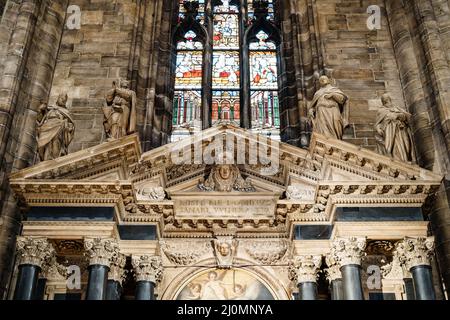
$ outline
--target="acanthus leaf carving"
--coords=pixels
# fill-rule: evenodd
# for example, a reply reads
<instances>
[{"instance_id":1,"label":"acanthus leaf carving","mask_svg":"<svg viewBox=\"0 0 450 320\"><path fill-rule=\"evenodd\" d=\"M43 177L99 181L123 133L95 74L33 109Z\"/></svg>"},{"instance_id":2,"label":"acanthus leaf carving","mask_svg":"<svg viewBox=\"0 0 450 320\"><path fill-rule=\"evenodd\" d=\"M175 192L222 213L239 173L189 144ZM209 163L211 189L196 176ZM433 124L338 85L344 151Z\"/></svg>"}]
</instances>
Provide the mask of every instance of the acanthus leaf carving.
<instances>
[{"instance_id":1,"label":"acanthus leaf carving","mask_svg":"<svg viewBox=\"0 0 450 320\"><path fill-rule=\"evenodd\" d=\"M284 258L288 249L288 244L286 240L278 241L267 240L265 241L253 241L245 243L244 247L248 255L260 263L266 265L271 265L275 264Z\"/></svg>"},{"instance_id":2,"label":"acanthus leaf carving","mask_svg":"<svg viewBox=\"0 0 450 320\"><path fill-rule=\"evenodd\" d=\"M168 259L174 264L179 265L185 266L194 264L203 256L209 253L213 254L212 253L212 247L209 241L200 241L160 241L160 246L162 250Z\"/></svg>"}]
</instances>

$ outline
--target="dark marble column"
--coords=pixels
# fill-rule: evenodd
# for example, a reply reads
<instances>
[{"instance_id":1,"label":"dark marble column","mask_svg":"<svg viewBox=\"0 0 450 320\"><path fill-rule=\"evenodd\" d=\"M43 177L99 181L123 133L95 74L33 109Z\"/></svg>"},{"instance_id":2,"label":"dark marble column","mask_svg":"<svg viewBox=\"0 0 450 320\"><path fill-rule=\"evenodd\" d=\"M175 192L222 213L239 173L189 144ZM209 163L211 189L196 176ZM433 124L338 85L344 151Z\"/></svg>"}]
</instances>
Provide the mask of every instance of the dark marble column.
<instances>
[{"instance_id":1,"label":"dark marble column","mask_svg":"<svg viewBox=\"0 0 450 320\"><path fill-rule=\"evenodd\" d=\"M36 290L39 278L39 274L43 266L54 254L54 250L51 244L45 238L25 237L20 237L17 241L17 250L19 267L18 278L16 284L14 295L14 300L31 300L35 299Z\"/></svg>"},{"instance_id":2,"label":"dark marble column","mask_svg":"<svg viewBox=\"0 0 450 320\"><path fill-rule=\"evenodd\" d=\"M415 295L414 286L412 278L404 278L404 284L406 296L407 300L415 300Z\"/></svg>"},{"instance_id":3,"label":"dark marble column","mask_svg":"<svg viewBox=\"0 0 450 320\"><path fill-rule=\"evenodd\" d=\"M343 289L343 284L342 279L336 279L330 282L330 287L331 299L334 300L344 300Z\"/></svg>"},{"instance_id":4,"label":"dark marble column","mask_svg":"<svg viewBox=\"0 0 450 320\"><path fill-rule=\"evenodd\" d=\"M156 284L150 281L138 281L136 285L136 289L135 298L137 300L155 300L154 289Z\"/></svg>"},{"instance_id":5,"label":"dark marble column","mask_svg":"<svg viewBox=\"0 0 450 320\"><path fill-rule=\"evenodd\" d=\"M84 241L85 249L89 258L89 268L88 266L89 273L88 284L86 296L86 300L105 300L106 296L108 276L112 259L119 254L119 250L118 243L113 239L89 238Z\"/></svg>"},{"instance_id":6,"label":"dark marble column","mask_svg":"<svg viewBox=\"0 0 450 320\"><path fill-rule=\"evenodd\" d=\"M416 300L436 300L436 296L432 279L432 271L431 266L425 265L418 265L410 269L413 279L414 288Z\"/></svg>"},{"instance_id":7,"label":"dark marble column","mask_svg":"<svg viewBox=\"0 0 450 320\"><path fill-rule=\"evenodd\" d=\"M107 283L106 295L106 299L104 300L119 300L121 299L122 289L120 282L113 280L108 280Z\"/></svg>"},{"instance_id":8,"label":"dark marble column","mask_svg":"<svg viewBox=\"0 0 450 320\"><path fill-rule=\"evenodd\" d=\"M124 268L126 263L126 259L125 255L119 253L118 255L113 257L111 262L110 269L108 276L107 288L106 295L106 300L120 300L122 292L122 282L124 281L126 273Z\"/></svg>"},{"instance_id":9,"label":"dark marble column","mask_svg":"<svg viewBox=\"0 0 450 320\"><path fill-rule=\"evenodd\" d=\"M334 240L330 254L330 259L340 267L340 272L342 275L342 296L344 300L364 300L364 296L361 279L361 259L364 254L364 252L366 245L366 237L349 237L347 238L337 238Z\"/></svg>"},{"instance_id":10,"label":"dark marble column","mask_svg":"<svg viewBox=\"0 0 450 320\"><path fill-rule=\"evenodd\" d=\"M343 294L344 300L364 300L364 295L362 287L361 278L361 269L360 265L354 264L349 264L341 267L343 290Z\"/></svg>"},{"instance_id":11,"label":"dark marble column","mask_svg":"<svg viewBox=\"0 0 450 320\"><path fill-rule=\"evenodd\" d=\"M14 300L33 300L35 291L37 285L40 269L38 266L29 264L24 264L19 266L19 270L18 277L14 294Z\"/></svg>"},{"instance_id":12,"label":"dark marble column","mask_svg":"<svg viewBox=\"0 0 450 320\"><path fill-rule=\"evenodd\" d=\"M321 264L322 264L322 258L319 254L319 256L304 255L306 256L298 256L294 258L290 267L291 273L291 279L297 282L297 285L299 290L298 299L301 300L317 300L317 283L316 283Z\"/></svg>"},{"instance_id":13,"label":"dark marble column","mask_svg":"<svg viewBox=\"0 0 450 320\"><path fill-rule=\"evenodd\" d=\"M317 298L317 283L315 282L303 282L298 284L299 292L299 300L316 300Z\"/></svg>"},{"instance_id":14,"label":"dark marble column","mask_svg":"<svg viewBox=\"0 0 450 320\"><path fill-rule=\"evenodd\" d=\"M415 300L436 300L436 294L434 288L431 265L430 264L434 249L434 241L433 237L426 238L424 237L405 237L404 239L396 244L396 255L402 265L411 272L415 295Z\"/></svg>"},{"instance_id":15,"label":"dark marble column","mask_svg":"<svg viewBox=\"0 0 450 320\"><path fill-rule=\"evenodd\" d=\"M135 300L156 300L154 292L156 284L160 282L162 277L163 268L161 258L157 256L149 256L145 255L141 256L132 256L132 264L135 272L136 286Z\"/></svg>"},{"instance_id":16,"label":"dark marble column","mask_svg":"<svg viewBox=\"0 0 450 320\"><path fill-rule=\"evenodd\" d=\"M106 294L107 283L107 279L109 268L108 266L97 264L88 266L89 274L88 283L86 296L86 300L105 300Z\"/></svg>"}]
</instances>

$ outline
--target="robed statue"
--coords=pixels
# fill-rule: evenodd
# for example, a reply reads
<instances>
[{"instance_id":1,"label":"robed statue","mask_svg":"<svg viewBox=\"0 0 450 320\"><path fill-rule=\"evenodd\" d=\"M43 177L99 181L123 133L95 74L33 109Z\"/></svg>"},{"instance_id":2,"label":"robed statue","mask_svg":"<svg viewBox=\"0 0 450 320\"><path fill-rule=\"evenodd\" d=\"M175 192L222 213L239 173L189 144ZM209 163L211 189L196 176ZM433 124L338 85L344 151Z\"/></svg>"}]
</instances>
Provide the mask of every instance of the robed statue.
<instances>
[{"instance_id":1,"label":"robed statue","mask_svg":"<svg viewBox=\"0 0 450 320\"><path fill-rule=\"evenodd\" d=\"M72 140L74 135L75 127L74 122L66 106L68 98L67 94L64 93L59 95L55 106L49 106L45 103L40 106L37 118L37 139L39 156L41 161L52 160L68 154L68 147Z\"/></svg>"},{"instance_id":2,"label":"robed statue","mask_svg":"<svg viewBox=\"0 0 450 320\"><path fill-rule=\"evenodd\" d=\"M102 108L104 115L104 125L105 131L109 140L113 140L121 138L135 132L136 128L136 96L135 92L129 89L129 80L120 79L118 86L115 81L113 84L113 88L106 93L106 103Z\"/></svg>"},{"instance_id":3,"label":"robed statue","mask_svg":"<svg viewBox=\"0 0 450 320\"><path fill-rule=\"evenodd\" d=\"M321 88L317 91L309 108L309 117L312 123L313 131L327 136L341 140L343 136L344 128L348 126L349 113L348 102L348 96L344 94L341 90L331 85L330 79L326 76L321 76L319 79L320 86Z\"/></svg>"},{"instance_id":4,"label":"robed statue","mask_svg":"<svg viewBox=\"0 0 450 320\"><path fill-rule=\"evenodd\" d=\"M388 94L384 94L381 99L382 103L382 107L379 108L375 125L376 137L378 152L381 154L393 157L395 159L407 162L411 162L415 161L415 153L414 151L412 135L409 123L411 115L400 107L394 105L391 98Z\"/></svg>"}]
</instances>

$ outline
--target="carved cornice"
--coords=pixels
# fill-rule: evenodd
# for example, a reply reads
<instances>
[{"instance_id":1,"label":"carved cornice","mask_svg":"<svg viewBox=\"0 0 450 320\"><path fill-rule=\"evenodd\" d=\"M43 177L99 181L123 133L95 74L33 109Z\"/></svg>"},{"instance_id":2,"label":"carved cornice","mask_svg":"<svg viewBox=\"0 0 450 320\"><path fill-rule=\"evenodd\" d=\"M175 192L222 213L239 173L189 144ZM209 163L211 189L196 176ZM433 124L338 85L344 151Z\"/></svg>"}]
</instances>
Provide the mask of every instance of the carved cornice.
<instances>
[{"instance_id":1,"label":"carved cornice","mask_svg":"<svg viewBox=\"0 0 450 320\"><path fill-rule=\"evenodd\" d=\"M124 270L126 263L126 256L123 254L119 253L111 259L110 269L108 275L108 280L112 280L121 283L125 280L127 273L125 269Z\"/></svg>"},{"instance_id":2,"label":"carved cornice","mask_svg":"<svg viewBox=\"0 0 450 320\"><path fill-rule=\"evenodd\" d=\"M136 281L149 281L154 283L158 283L162 280L163 268L162 261L159 256L150 256L145 255L141 256L132 256L132 264L134 269L135 277Z\"/></svg>"},{"instance_id":3,"label":"carved cornice","mask_svg":"<svg viewBox=\"0 0 450 320\"><path fill-rule=\"evenodd\" d=\"M40 237L18 237L16 244L17 252L19 260L19 265L29 264L42 268L44 264L52 259L55 255L55 251L52 245L48 242L46 238Z\"/></svg>"},{"instance_id":4,"label":"carved cornice","mask_svg":"<svg viewBox=\"0 0 450 320\"><path fill-rule=\"evenodd\" d=\"M284 258L288 249L288 242L283 239L282 240L276 241L271 240L261 241L254 240L254 241L243 242L243 246L248 255L260 263L264 265L273 265L277 263Z\"/></svg>"},{"instance_id":5,"label":"carved cornice","mask_svg":"<svg viewBox=\"0 0 450 320\"><path fill-rule=\"evenodd\" d=\"M300 256L294 257L290 264L289 269L289 276L290 280L294 281L298 284L306 282L316 282L318 278L321 265L322 261L322 256L318 255L319 256L306 255L304 256Z\"/></svg>"},{"instance_id":6,"label":"carved cornice","mask_svg":"<svg viewBox=\"0 0 450 320\"><path fill-rule=\"evenodd\" d=\"M101 265L110 267L112 261L118 256L119 252L119 247L118 242L114 239L90 238L84 238L84 245L86 257L89 259L89 265Z\"/></svg>"},{"instance_id":7,"label":"carved cornice","mask_svg":"<svg viewBox=\"0 0 450 320\"><path fill-rule=\"evenodd\" d=\"M364 251L366 247L366 238L364 237L356 238L358 237L350 237L348 238L337 238L333 241L331 250L330 254L333 260L341 267L347 265L353 264L357 265L361 265L361 260L365 253Z\"/></svg>"},{"instance_id":8,"label":"carved cornice","mask_svg":"<svg viewBox=\"0 0 450 320\"><path fill-rule=\"evenodd\" d=\"M195 241L176 240L174 241L160 241L160 246L162 250L168 259L173 263L177 265L185 266L194 264L203 256L208 253L212 254L212 247L210 241L199 241L195 240Z\"/></svg>"},{"instance_id":9,"label":"carved cornice","mask_svg":"<svg viewBox=\"0 0 450 320\"><path fill-rule=\"evenodd\" d=\"M408 271L413 267L423 265L430 265L431 260L433 256L434 250L434 238L432 237L425 238L423 237L411 238L413 237L405 237L405 239L401 241L396 244L396 258L399 260L400 264L405 266Z\"/></svg>"}]
</instances>

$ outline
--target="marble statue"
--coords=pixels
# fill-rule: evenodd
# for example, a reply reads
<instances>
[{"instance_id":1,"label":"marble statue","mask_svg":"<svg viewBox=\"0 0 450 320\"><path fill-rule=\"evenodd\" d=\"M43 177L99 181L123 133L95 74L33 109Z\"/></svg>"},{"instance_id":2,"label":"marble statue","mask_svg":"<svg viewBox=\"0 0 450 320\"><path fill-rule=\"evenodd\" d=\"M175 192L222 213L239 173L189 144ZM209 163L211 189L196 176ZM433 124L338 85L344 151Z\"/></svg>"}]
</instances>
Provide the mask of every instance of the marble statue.
<instances>
[{"instance_id":1,"label":"marble statue","mask_svg":"<svg viewBox=\"0 0 450 320\"><path fill-rule=\"evenodd\" d=\"M41 161L52 160L68 154L68 147L72 140L74 135L75 127L74 122L66 105L68 98L67 94L64 93L59 95L55 106L49 106L45 103L40 106L37 119L37 139L39 156Z\"/></svg>"},{"instance_id":2,"label":"marble statue","mask_svg":"<svg viewBox=\"0 0 450 320\"><path fill-rule=\"evenodd\" d=\"M385 155L393 157L395 159L407 162L411 162L415 160L414 150L412 141L412 135L409 123L411 115L400 107L394 105L391 98L388 94L384 94L381 99L383 106L379 108L375 126L377 146L379 153Z\"/></svg>"},{"instance_id":3,"label":"marble statue","mask_svg":"<svg viewBox=\"0 0 450 320\"><path fill-rule=\"evenodd\" d=\"M136 96L135 92L129 89L129 81L127 80L121 79L118 85L113 81L113 89L109 90L106 95L106 104L102 108L104 115L104 125L105 131L109 140L113 140L121 138L135 132L136 128Z\"/></svg>"},{"instance_id":4,"label":"marble statue","mask_svg":"<svg viewBox=\"0 0 450 320\"><path fill-rule=\"evenodd\" d=\"M349 113L348 102L348 97L339 89L331 85L330 79L326 76L319 77L319 82L321 87L316 93L309 109L309 117L311 120L313 128L313 132L317 132L326 136L341 140L343 136L344 128L348 126L348 117Z\"/></svg>"}]
</instances>

